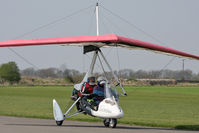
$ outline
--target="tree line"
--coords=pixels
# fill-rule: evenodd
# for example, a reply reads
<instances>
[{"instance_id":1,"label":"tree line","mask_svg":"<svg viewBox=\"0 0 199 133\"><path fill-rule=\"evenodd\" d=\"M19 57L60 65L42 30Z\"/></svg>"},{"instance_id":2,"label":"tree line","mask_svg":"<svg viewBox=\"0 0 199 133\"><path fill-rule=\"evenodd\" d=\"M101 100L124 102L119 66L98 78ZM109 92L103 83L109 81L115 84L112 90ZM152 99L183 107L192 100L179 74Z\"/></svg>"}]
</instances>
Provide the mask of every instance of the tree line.
<instances>
[{"instance_id":1,"label":"tree line","mask_svg":"<svg viewBox=\"0 0 199 133\"><path fill-rule=\"evenodd\" d=\"M171 70L167 69L163 70L150 70L152 71L139 70L135 71L130 69L124 69L116 73L122 78L129 79L167 79L184 80L199 80L199 73L192 73L194 72L188 69L183 71L184 70Z\"/></svg>"},{"instance_id":2,"label":"tree line","mask_svg":"<svg viewBox=\"0 0 199 133\"><path fill-rule=\"evenodd\" d=\"M194 73L190 70L187 70L189 69L183 71L181 70L167 70L169 69L163 70L150 70L152 71L139 70L135 71L130 69L123 69L119 71L115 71L113 72L121 78L126 79L166 79L185 80L199 80L199 73ZM20 72L22 76L34 76L44 78L52 77L53 78L66 78L71 81L74 82L82 79L85 73L82 73L77 70L71 69L67 69L61 70L58 68L48 68L44 69L36 70L32 68L28 68L26 69L20 71ZM95 73L95 75L101 75L101 73ZM110 72L107 72L107 75L111 75ZM108 77L111 78L113 77Z\"/></svg>"},{"instance_id":3,"label":"tree line","mask_svg":"<svg viewBox=\"0 0 199 133\"><path fill-rule=\"evenodd\" d=\"M77 70L71 69L65 68L67 67L57 68L49 68L41 69L37 70L33 68L27 68L23 70L20 70L15 62L10 62L0 65L0 83L7 81L11 83L19 82L21 78L21 76L38 77L43 78L50 78L48 77L55 78L63 78L69 82L74 83L80 82L84 76L86 74ZM179 70L167 70L169 69L163 70L150 70L152 71L139 70L135 71L130 69L123 69L119 71L114 71L115 74L119 76L119 78L131 80L140 79L166 79L185 80L192 80L199 81L199 73L194 73L190 70L183 70L185 71ZM102 74L100 73L95 73L96 76ZM111 76L110 72L107 72L107 75ZM113 77L108 77L111 78Z\"/></svg>"},{"instance_id":4,"label":"tree line","mask_svg":"<svg viewBox=\"0 0 199 133\"><path fill-rule=\"evenodd\" d=\"M33 68L27 68L25 69L20 71L21 75L24 76L36 77L45 78L63 78L69 82L74 83L80 82L82 79L85 73L82 73L77 70L71 69L67 69L67 68L60 70L62 69L56 68L49 68L36 70Z\"/></svg>"}]
</instances>

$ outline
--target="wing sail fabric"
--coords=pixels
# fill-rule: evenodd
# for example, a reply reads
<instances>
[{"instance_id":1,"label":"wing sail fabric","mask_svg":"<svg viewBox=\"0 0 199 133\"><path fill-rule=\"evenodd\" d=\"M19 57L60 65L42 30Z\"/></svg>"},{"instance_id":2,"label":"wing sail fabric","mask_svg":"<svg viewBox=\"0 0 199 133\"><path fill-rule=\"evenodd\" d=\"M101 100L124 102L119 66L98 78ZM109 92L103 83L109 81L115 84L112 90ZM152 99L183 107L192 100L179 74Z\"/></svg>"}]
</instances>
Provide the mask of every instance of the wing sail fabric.
<instances>
[{"instance_id":1,"label":"wing sail fabric","mask_svg":"<svg viewBox=\"0 0 199 133\"><path fill-rule=\"evenodd\" d=\"M199 60L199 56L194 55L177 50L159 45L154 44L129 38L118 36L114 34L110 34L110 35L88 36L66 37L54 38L34 39L16 40L4 41L0 41L0 47L7 47L26 46L45 45L57 45L76 46L91 46L91 45L99 47L116 47L114 46L121 47L131 49L136 49L136 48L140 49L151 50L149 51L160 52L166 54L178 56L191 58L194 59Z\"/></svg>"},{"instance_id":2,"label":"wing sail fabric","mask_svg":"<svg viewBox=\"0 0 199 133\"><path fill-rule=\"evenodd\" d=\"M163 46L150 43L146 42L133 39L122 37L118 36L119 39L118 39L120 43L122 43L126 45L126 46L128 45L130 47L137 47L143 49L149 50L162 53L170 55L173 55L182 57L186 57L199 60L199 56L194 55L184 52L174 49Z\"/></svg>"}]
</instances>

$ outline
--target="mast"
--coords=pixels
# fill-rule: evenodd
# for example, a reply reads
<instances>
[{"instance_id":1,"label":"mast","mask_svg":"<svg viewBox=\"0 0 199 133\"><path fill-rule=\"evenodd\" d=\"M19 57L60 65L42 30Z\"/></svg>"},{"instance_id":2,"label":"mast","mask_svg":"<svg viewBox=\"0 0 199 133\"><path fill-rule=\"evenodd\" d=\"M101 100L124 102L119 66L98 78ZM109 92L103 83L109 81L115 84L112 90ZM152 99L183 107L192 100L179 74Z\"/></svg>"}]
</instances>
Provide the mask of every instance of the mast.
<instances>
[{"instance_id":1,"label":"mast","mask_svg":"<svg viewBox=\"0 0 199 133\"><path fill-rule=\"evenodd\" d=\"M87 77L88 76L89 77L93 75L93 72L96 61L98 54L98 50L96 50L95 52L94 50L92 61L90 65L90 69L89 69ZM99 36L99 4L97 0L96 7L96 30L97 34L96 32L97 36Z\"/></svg>"},{"instance_id":2,"label":"mast","mask_svg":"<svg viewBox=\"0 0 199 133\"><path fill-rule=\"evenodd\" d=\"M96 29L97 33L97 37L99 34L99 3L97 1L96 6L96 25L97 31Z\"/></svg>"},{"instance_id":3,"label":"mast","mask_svg":"<svg viewBox=\"0 0 199 133\"><path fill-rule=\"evenodd\" d=\"M89 71L86 74L83 80L83 82L86 82L88 78L89 77L93 76L93 72L96 61L96 60L98 57L100 61L99 55L99 53L100 53L103 59L114 77L117 83L116 87L117 86L118 86L122 89L123 93L122 95L124 96L128 96L127 95L124 89L123 88L123 87L118 78L114 73L111 67L103 54L100 49L100 48L93 46L95 47L91 48L91 52L92 50L93 52L93 56L92 61L90 65ZM99 0L98 0L96 4L96 33L98 37L100 35L99 30ZM103 66L101 61L100 60L101 65L104 72L105 73ZM85 55L85 53L90 51L90 50L87 51L86 49L84 52Z\"/></svg>"}]
</instances>

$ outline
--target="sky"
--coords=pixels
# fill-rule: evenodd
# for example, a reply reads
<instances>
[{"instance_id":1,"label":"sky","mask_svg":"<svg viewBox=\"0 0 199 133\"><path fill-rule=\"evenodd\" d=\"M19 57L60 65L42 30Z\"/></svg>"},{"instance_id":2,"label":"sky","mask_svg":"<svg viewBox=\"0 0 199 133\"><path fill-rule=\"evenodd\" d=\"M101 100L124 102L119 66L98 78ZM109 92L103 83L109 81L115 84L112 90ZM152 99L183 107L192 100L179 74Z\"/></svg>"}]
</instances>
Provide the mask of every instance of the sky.
<instances>
[{"instance_id":1,"label":"sky","mask_svg":"<svg viewBox=\"0 0 199 133\"><path fill-rule=\"evenodd\" d=\"M198 9L199 1L197 0L99 0L99 20L100 34L110 34L114 33L120 35L161 45L187 52L199 56L199 25ZM19 39L46 38L55 37L75 36L96 35L95 5L97 0L41 0L0 0L0 41ZM81 47L63 46L55 45L57 46L41 46L13 47L12 49L25 58L35 66L40 69L43 68L55 67L59 68L63 63L67 68L74 69L84 72L88 70L90 62L91 62L92 54L84 55ZM182 58L177 58L173 59L173 57L139 50L115 49L117 48L111 49L102 49L107 59L114 70L126 69L139 70L161 70L170 60L174 60L165 69L178 70L182 70ZM0 48L0 64L6 63L10 61L15 61L18 65L20 69L28 68L33 66L29 64L15 54L7 48ZM185 61L185 69L189 69L196 73L199 73L199 61L187 59ZM55 21L57 22L35 31L37 28ZM97 64L96 71L101 71ZM116 14L121 17L119 18L112 14ZM145 32L142 32L136 28L142 29ZM154 38L149 37L146 33L153 37ZM78 11L78 13L74 14L73 13ZM113 13L108 12L107 9ZM65 17L65 19L59 19Z\"/></svg>"}]
</instances>

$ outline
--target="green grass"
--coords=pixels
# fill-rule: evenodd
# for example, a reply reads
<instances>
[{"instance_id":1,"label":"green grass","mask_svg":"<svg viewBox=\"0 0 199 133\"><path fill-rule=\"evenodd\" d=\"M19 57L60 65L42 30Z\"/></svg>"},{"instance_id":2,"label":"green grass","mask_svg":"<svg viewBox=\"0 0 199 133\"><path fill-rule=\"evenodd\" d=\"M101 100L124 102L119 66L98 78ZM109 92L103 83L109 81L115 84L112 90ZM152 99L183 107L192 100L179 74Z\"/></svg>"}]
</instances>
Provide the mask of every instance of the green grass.
<instances>
[{"instance_id":1,"label":"green grass","mask_svg":"<svg viewBox=\"0 0 199 133\"><path fill-rule=\"evenodd\" d=\"M157 86L153 87L125 87L129 97L120 97L120 104L124 110L125 114L124 118L120 119L118 123L132 124L148 126L167 127L171 128L186 129L190 129L199 130L199 87L162 87ZM66 105L70 103L70 97L72 89L72 86L64 87L52 86L44 87L40 86L34 87L0 87L0 115L25 117L42 118L53 119L52 106L52 99L56 99L65 112ZM91 117L87 115L79 115L69 119L72 120L79 120L100 121L100 119Z\"/></svg>"}]
</instances>

